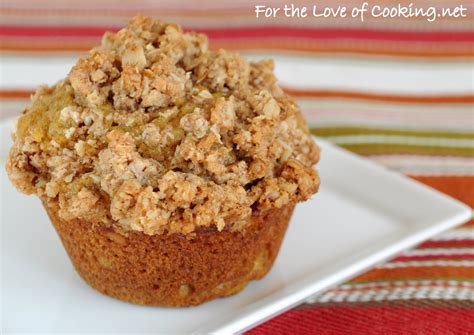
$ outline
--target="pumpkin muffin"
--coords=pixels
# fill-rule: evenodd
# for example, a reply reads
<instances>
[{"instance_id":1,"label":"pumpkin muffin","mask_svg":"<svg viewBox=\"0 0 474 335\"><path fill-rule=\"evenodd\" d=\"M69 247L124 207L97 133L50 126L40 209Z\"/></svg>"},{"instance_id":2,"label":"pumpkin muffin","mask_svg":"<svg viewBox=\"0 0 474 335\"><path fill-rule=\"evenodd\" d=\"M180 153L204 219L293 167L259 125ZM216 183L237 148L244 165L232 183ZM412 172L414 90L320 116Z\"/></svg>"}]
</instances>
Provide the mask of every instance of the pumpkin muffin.
<instances>
[{"instance_id":1,"label":"pumpkin muffin","mask_svg":"<svg viewBox=\"0 0 474 335\"><path fill-rule=\"evenodd\" d=\"M223 50L209 51L206 35L185 32L178 26L138 15L126 27L116 33L105 33L101 44L79 60L66 78L52 87L41 86L32 97L31 106L25 109L18 121L6 169L12 182L22 192L36 195L40 198L78 273L89 285L107 295L136 304L167 306L185 306L196 305L215 298L235 294L244 288L249 281L263 277L270 269L276 257L295 204L308 198L317 191L319 184L318 174L313 168L319 157L319 151L295 102L281 90L273 73L273 61L248 62L236 54Z\"/></svg>"}]
</instances>

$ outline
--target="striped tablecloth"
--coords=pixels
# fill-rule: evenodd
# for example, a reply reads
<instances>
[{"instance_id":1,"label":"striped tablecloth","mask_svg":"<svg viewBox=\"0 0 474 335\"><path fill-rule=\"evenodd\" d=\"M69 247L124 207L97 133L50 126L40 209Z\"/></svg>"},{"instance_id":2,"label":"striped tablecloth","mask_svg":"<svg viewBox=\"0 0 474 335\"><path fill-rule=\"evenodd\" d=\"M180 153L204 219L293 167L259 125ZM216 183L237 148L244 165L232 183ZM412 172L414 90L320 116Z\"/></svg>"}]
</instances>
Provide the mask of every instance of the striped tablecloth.
<instances>
[{"instance_id":1,"label":"striped tablecloth","mask_svg":"<svg viewBox=\"0 0 474 335\"><path fill-rule=\"evenodd\" d=\"M276 72L283 86L298 99L314 133L385 166L402 172L474 207L474 140L473 47L473 2L432 1L420 0L411 5L421 8L453 7L462 4L467 8L467 18L438 18L434 23L422 18L367 18L364 22L350 18L304 19L280 17L269 19L255 18L253 2L241 1L180 1L127 1L5 0L0 4L1 65L0 88L0 118L16 115L28 102L29 95L36 85L44 82L51 84L65 75L77 56L99 42L104 30L115 30L138 12L155 16L209 34L212 49L222 47L241 51L251 58L273 57L276 61ZM474 334L474 224L473 220L424 243L336 288L330 290L250 331L249 334L387 334ZM351 9L363 1L317 1L319 7L344 5ZM259 5L282 6L282 1L260 1ZM290 1L296 5L312 5L316 2ZM380 2L387 6L396 6L398 1Z\"/></svg>"}]
</instances>

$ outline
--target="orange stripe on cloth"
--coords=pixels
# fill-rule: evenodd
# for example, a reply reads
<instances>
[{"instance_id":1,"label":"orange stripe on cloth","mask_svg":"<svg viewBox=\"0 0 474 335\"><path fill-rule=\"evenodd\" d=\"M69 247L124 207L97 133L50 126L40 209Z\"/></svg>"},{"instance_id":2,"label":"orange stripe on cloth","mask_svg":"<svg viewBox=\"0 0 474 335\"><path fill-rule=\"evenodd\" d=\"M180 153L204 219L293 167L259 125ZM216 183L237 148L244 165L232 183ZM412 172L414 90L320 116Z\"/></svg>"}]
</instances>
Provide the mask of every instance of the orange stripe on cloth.
<instances>
[{"instance_id":1,"label":"orange stripe on cloth","mask_svg":"<svg viewBox=\"0 0 474 335\"><path fill-rule=\"evenodd\" d=\"M6 100L9 99L27 99L31 96L30 95L34 93L34 91L30 90L10 90L6 89L8 90L0 90L0 99Z\"/></svg>"},{"instance_id":2,"label":"orange stripe on cloth","mask_svg":"<svg viewBox=\"0 0 474 335\"><path fill-rule=\"evenodd\" d=\"M428 266L424 267L403 267L386 269L388 268L377 268L369 271L349 281L350 284L373 281L402 280L413 279L444 279L448 280L451 278L455 278L459 280L474 280L474 272L472 267L457 266Z\"/></svg>"},{"instance_id":3,"label":"orange stripe on cloth","mask_svg":"<svg viewBox=\"0 0 474 335\"><path fill-rule=\"evenodd\" d=\"M462 227L467 227L465 228L470 227L474 227L474 219L471 219L471 220L465 223ZM473 246L474 248L474 245Z\"/></svg>"},{"instance_id":4,"label":"orange stripe on cloth","mask_svg":"<svg viewBox=\"0 0 474 335\"><path fill-rule=\"evenodd\" d=\"M347 54L394 57L405 57L452 58L474 58L474 52L472 48L466 47L467 43L458 46L450 45L446 47L439 46L435 48L432 44L428 47L423 45L413 45L409 48L401 46L397 43L385 44L381 42L370 44L365 42L327 41L323 43L307 43L302 40L293 39L286 41L282 38L267 38L254 40L236 40L230 39L210 40L210 48L214 50L221 48L237 51L267 51L296 54L319 54L323 55L334 54ZM100 42L98 38L72 38L67 40L56 38L37 38L36 43L30 38L16 38L12 39L4 38L0 50L11 53L17 52L24 53L77 53L87 51Z\"/></svg>"},{"instance_id":5,"label":"orange stripe on cloth","mask_svg":"<svg viewBox=\"0 0 474 335\"><path fill-rule=\"evenodd\" d=\"M461 201L468 205L472 208L474 208L474 176L410 176L413 178Z\"/></svg>"},{"instance_id":6,"label":"orange stripe on cloth","mask_svg":"<svg viewBox=\"0 0 474 335\"><path fill-rule=\"evenodd\" d=\"M444 103L448 104L459 103L474 103L474 95L449 95L445 96L439 95L415 96L405 95L393 95L362 92L346 91L324 90L306 90L290 88L284 88L287 93L293 96L301 98L336 98L363 100L410 103L424 103L435 104Z\"/></svg>"},{"instance_id":7,"label":"orange stripe on cloth","mask_svg":"<svg viewBox=\"0 0 474 335\"><path fill-rule=\"evenodd\" d=\"M419 287L430 288L469 288L473 287L465 282L457 281L451 281L437 280L429 281L419 280L417 281L395 281L391 283L382 283L374 282L369 284L365 286L357 285L345 285L341 286L331 289L331 292L343 292L366 291L386 289L388 290L395 289L399 289Z\"/></svg>"},{"instance_id":8,"label":"orange stripe on cloth","mask_svg":"<svg viewBox=\"0 0 474 335\"><path fill-rule=\"evenodd\" d=\"M345 99L364 100L390 102L408 103L449 104L459 104L474 103L474 95L457 95L435 96L416 96L394 95L360 92L329 90L303 90L285 87L284 90L289 94L297 98L333 99ZM35 92L31 90L18 90L0 89L0 99L15 99L28 98Z\"/></svg>"},{"instance_id":9,"label":"orange stripe on cloth","mask_svg":"<svg viewBox=\"0 0 474 335\"><path fill-rule=\"evenodd\" d=\"M409 48L401 46L397 43L385 43L381 42L373 43L367 43L364 41L325 41L322 43L305 43L305 41L294 39L290 41L286 41L280 38L276 39L268 38L263 40L210 40L210 45L211 49L223 48L235 51L253 51L251 52L266 51L307 55L320 54L326 56L329 54L344 55L379 56L394 57L435 58L470 58L474 57L474 52L472 48L469 49L464 46L455 46L443 47L439 45L435 48L432 44L428 47L425 45L418 45L414 44Z\"/></svg>"}]
</instances>

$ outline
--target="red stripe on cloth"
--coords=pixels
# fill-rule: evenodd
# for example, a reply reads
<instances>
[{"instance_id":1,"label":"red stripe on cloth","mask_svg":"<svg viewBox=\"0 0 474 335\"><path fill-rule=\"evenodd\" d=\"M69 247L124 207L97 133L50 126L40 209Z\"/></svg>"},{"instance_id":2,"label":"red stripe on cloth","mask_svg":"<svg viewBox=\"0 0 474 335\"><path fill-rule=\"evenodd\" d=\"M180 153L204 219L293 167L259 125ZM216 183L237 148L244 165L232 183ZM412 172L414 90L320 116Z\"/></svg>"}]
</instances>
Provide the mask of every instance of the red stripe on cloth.
<instances>
[{"instance_id":1,"label":"red stripe on cloth","mask_svg":"<svg viewBox=\"0 0 474 335\"><path fill-rule=\"evenodd\" d=\"M260 27L256 28L218 29L199 29L204 33L208 34L210 38L226 38L230 36L242 38L256 38L272 36L287 37L300 37L318 39L349 39L380 40L403 41L428 41L445 42L462 41L466 42L470 41L474 41L474 32L467 31L465 32L439 32L427 31L421 32L379 30L357 29L325 28L303 28L281 27Z\"/></svg>"},{"instance_id":2,"label":"red stripe on cloth","mask_svg":"<svg viewBox=\"0 0 474 335\"><path fill-rule=\"evenodd\" d=\"M431 307L394 307L315 307L292 310L265 323L251 330L247 334L255 335L266 334L297 334L301 335L312 334L329 334L334 335L341 334L432 334L436 335L457 334L474 334L474 309Z\"/></svg>"},{"instance_id":3,"label":"red stripe on cloth","mask_svg":"<svg viewBox=\"0 0 474 335\"><path fill-rule=\"evenodd\" d=\"M474 254L453 254L451 255L448 254L444 255L434 255L412 256L400 256L395 258L390 261L392 262L396 262L415 261L436 260L474 260Z\"/></svg>"},{"instance_id":4,"label":"red stripe on cloth","mask_svg":"<svg viewBox=\"0 0 474 335\"><path fill-rule=\"evenodd\" d=\"M355 29L331 28L302 28L288 27L269 26L265 27L214 28L199 28L198 31L206 34L212 39L223 39L228 38L237 39L241 38L254 39L269 37L309 38L317 40L346 39L380 40L393 41L441 42L474 42L474 32L468 31L402 31ZM117 30L117 27L64 26L60 27L40 26L8 26L4 25L0 27L0 35L5 36L32 36L39 37L62 36L66 37L75 36L101 36L105 30Z\"/></svg>"},{"instance_id":5,"label":"red stripe on cloth","mask_svg":"<svg viewBox=\"0 0 474 335\"><path fill-rule=\"evenodd\" d=\"M438 241L427 241L419 245L417 248L423 249L424 248L474 248L474 239L472 240L460 240Z\"/></svg>"}]
</instances>

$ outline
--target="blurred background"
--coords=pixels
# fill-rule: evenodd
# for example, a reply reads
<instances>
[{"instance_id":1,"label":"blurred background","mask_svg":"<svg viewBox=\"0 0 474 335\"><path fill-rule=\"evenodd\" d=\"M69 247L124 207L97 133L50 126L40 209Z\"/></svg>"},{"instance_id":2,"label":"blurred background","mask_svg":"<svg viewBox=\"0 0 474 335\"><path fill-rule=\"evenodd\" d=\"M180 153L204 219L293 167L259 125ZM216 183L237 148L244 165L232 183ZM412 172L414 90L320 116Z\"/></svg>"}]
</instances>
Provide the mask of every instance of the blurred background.
<instances>
[{"instance_id":1,"label":"blurred background","mask_svg":"<svg viewBox=\"0 0 474 335\"><path fill-rule=\"evenodd\" d=\"M271 58L275 60L277 76L285 90L297 98L314 134L325 138L341 146L434 187L474 207L474 97L473 86L474 26L472 1L369 1L369 6L377 4L386 7L409 6L426 9L433 6L436 10L464 5L467 17L439 17L432 23L424 17L398 18L375 18L367 15L363 23L359 18L301 18L279 15L273 18L255 17L255 5L281 7L285 5L328 7L346 6L349 10L362 5L363 1L209 1L193 1L173 0L149 1L85 0L78 1L56 0L3 0L0 5L1 63L0 71L0 120L16 116L28 103L30 95L38 84L53 84L66 75L78 56L99 43L105 30L119 30L133 16L139 13L182 24L185 29L207 33L212 49L225 48L241 52L251 59ZM454 267L440 265L424 267L408 264L403 271L373 270L314 300L304 308L298 308L254 330L255 333L279 329L305 331L293 322L300 320L309 327L330 327L361 332L366 324L385 326L397 320L425 322L449 333L450 320L458 324L461 309L471 306L467 302L474 300L474 287L466 288L466 283L474 281L474 270L471 266ZM443 250L458 247L462 250L455 253L458 260L472 261L474 252L474 225L471 221L453 233L453 237L419 246L429 250L438 247ZM452 259L449 253L438 251L434 253L420 252L436 260ZM357 309L363 302L375 308L370 317ZM420 307L431 308L431 315L415 312ZM411 255L407 261L416 261L421 256ZM366 282L374 284L368 296ZM397 308L393 308L393 301L401 301ZM391 281L404 284L403 290ZM460 288L452 283L463 282ZM385 283L379 288L373 283Z\"/></svg>"}]
</instances>

